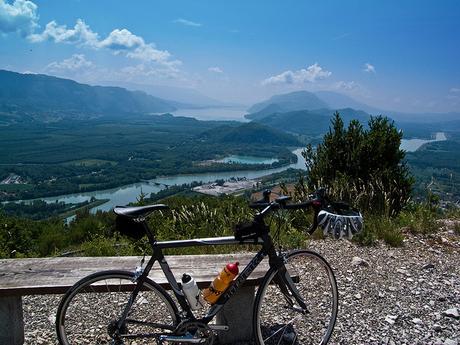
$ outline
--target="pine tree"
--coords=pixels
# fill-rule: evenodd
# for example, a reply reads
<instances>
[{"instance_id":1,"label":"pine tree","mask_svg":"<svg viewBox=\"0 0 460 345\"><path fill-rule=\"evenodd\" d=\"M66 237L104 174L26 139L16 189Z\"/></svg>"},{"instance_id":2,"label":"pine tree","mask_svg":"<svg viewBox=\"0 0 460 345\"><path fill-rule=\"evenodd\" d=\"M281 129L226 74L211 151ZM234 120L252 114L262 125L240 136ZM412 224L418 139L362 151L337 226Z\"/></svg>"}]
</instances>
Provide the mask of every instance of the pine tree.
<instances>
[{"instance_id":1,"label":"pine tree","mask_svg":"<svg viewBox=\"0 0 460 345\"><path fill-rule=\"evenodd\" d=\"M324 135L323 142L316 147L316 151L310 144L303 153L308 171L306 182L310 190L320 186L327 187L333 196L349 202L363 209L377 213L385 213L389 215L397 214L408 200L411 192L413 179L404 160L405 154L400 148L402 134L388 118L380 116L370 118L367 130L356 120L351 121L346 129L340 115L336 112L331 122L330 131Z\"/></svg>"}]
</instances>

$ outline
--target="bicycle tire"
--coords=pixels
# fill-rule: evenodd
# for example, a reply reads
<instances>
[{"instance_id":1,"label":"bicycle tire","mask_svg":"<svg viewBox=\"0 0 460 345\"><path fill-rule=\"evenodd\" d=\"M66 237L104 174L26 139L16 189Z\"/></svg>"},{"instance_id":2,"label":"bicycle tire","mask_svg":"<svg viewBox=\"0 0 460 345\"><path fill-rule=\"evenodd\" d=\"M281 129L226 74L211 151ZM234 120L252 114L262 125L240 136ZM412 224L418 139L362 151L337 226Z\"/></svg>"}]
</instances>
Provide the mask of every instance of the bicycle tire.
<instances>
[{"instance_id":1,"label":"bicycle tire","mask_svg":"<svg viewBox=\"0 0 460 345\"><path fill-rule=\"evenodd\" d=\"M131 344L131 339L116 342L109 334L114 328L114 322L121 314L128 301L130 292L136 284L132 282L134 276L132 272L116 270L98 272L88 276L77 282L63 297L58 308L56 316L56 330L60 345L89 344ZM133 323L131 320L164 324L172 328L177 325L177 307L168 293L161 286L147 278L133 305L128 317L130 320L121 332L125 334L153 333L152 326ZM136 344L152 344L152 338L135 338ZM161 334L172 332L162 330Z\"/></svg>"},{"instance_id":2,"label":"bicycle tire","mask_svg":"<svg viewBox=\"0 0 460 345\"><path fill-rule=\"evenodd\" d=\"M278 274L278 269L272 268L267 272L261 285L258 289L254 305L253 327L256 344L261 345L280 344L307 344L324 345L328 343L334 328L338 310L338 293L336 281L333 271L327 261L318 254L307 250L298 250L288 253L285 257L285 265L294 281L297 289L301 294L309 312L305 315L293 308L289 307L279 287L273 280Z\"/></svg>"}]
</instances>

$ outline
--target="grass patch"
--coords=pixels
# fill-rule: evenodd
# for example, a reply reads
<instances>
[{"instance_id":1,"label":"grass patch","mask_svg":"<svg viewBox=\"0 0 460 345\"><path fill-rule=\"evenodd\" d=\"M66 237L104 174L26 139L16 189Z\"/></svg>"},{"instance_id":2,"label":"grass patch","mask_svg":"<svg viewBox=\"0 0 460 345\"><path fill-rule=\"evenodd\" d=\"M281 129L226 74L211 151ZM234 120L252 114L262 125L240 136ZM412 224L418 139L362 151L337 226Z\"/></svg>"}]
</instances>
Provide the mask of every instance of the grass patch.
<instances>
[{"instance_id":1,"label":"grass patch","mask_svg":"<svg viewBox=\"0 0 460 345\"><path fill-rule=\"evenodd\" d=\"M11 193L23 191L30 190L35 186L31 184L1 184L0 187L0 191Z\"/></svg>"},{"instance_id":2,"label":"grass patch","mask_svg":"<svg viewBox=\"0 0 460 345\"><path fill-rule=\"evenodd\" d=\"M109 164L113 166L117 165L117 162L108 160L94 159L79 159L81 160L77 160L69 161L62 164L64 165L79 166L83 166L90 167L95 166L95 167L104 165Z\"/></svg>"},{"instance_id":3,"label":"grass patch","mask_svg":"<svg viewBox=\"0 0 460 345\"><path fill-rule=\"evenodd\" d=\"M406 227L411 233L418 234L428 234L433 233L439 230L439 224L437 223L438 215L433 209L422 204L413 205L399 214L398 218L399 223L402 227Z\"/></svg>"},{"instance_id":4,"label":"grass patch","mask_svg":"<svg viewBox=\"0 0 460 345\"><path fill-rule=\"evenodd\" d=\"M78 185L80 190L83 189L90 188L94 186L97 186L97 184L89 183L85 184L80 184Z\"/></svg>"},{"instance_id":5,"label":"grass patch","mask_svg":"<svg viewBox=\"0 0 460 345\"><path fill-rule=\"evenodd\" d=\"M362 245L374 245L377 240L382 240L387 244L393 247L399 247L403 245L404 236L401 230L401 228L397 220L383 216L378 216L373 215L365 217L365 223L363 231L354 238L355 242L356 242Z\"/></svg>"},{"instance_id":6,"label":"grass patch","mask_svg":"<svg viewBox=\"0 0 460 345\"><path fill-rule=\"evenodd\" d=\"M460 235L460 224L458 221L456 224L455 222L454 229L454 233L458 235Z\"/></svg>"}]
</instances>

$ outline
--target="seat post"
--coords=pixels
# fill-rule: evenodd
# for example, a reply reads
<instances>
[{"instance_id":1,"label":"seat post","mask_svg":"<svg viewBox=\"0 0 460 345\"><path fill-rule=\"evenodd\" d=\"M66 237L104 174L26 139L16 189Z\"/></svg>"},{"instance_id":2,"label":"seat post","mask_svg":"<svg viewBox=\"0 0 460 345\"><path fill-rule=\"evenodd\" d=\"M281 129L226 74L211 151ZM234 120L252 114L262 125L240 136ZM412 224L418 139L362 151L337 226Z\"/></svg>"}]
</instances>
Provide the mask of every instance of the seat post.
<instances>
[{"instance_id":1,"label":"seat post","mask_svg":"<svg viewBox=\"0 0 460 345\"><path fill-rule=\"evenodd\" d=\"M146 233L149 240L149 242L152 247L156 244L157 240L156 240L155 236L150 228L146 219L145 218L142 222L142 226L144 227L145 233Z\"/></svg>"}]
</instances>

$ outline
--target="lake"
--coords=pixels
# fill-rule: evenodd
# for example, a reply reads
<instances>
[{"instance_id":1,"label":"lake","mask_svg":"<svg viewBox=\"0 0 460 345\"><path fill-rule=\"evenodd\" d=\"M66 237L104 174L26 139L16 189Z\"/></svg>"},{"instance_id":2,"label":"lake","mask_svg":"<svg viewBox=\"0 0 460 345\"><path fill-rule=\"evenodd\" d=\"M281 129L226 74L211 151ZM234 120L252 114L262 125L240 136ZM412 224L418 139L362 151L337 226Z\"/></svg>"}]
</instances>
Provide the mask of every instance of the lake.
<instances>
[{"instance_id":1,"label":"lake","mask_svg":"<svg viewBox=\"0 0 460 345\"><path fill-rule=\"evenodd\" d=\"M402 139L400 148L408 152L413 152L420 148L423 144L431 142L448 140L447 139L444 132L439 132L435 133L434 138L429 140L423 139L416 139L418 138L410 139Z\"/></svg>"},{"instance_id":2,"label":"lake","mask_svg":"<svg viewBox=\"0 0 460 345\"><path fill-rule=\"evenodd\" d=\"M175 185L189 184L195 181L206 183L212 182L219 179L228 180L232 178L242 178L253 179L262 177L271 174L283 171L289 168L301 169L305 170L305 161L301 154L303 147L292 151L298 158L298 162L286 166L272 169L209 173L179 175L165 176L142 182L107 190L80 193L51 197L41 199L50 202L55 202L76 203L88 200L92 197L99 199L109 199L107 203L98 206L91 210L94 212L98 210L107 211L118 205L126 205L137 200L136 198L142 193L149 195L152 193L156 193L168 186Z\"/></svg>"},{"instance_id":3,"label":"lake","mask_svg":"<svg viewBox=\"0 0 460 345\"><path fill-rule=\"evenodd\" d=\"M193 117L199 120L209 120L214 121L219 120L249 122L249 120L245 119L244 115L248 114L246 107L212 107L214 108L191 109L179 109L170 113L174 115L179 116Z\"/></svg>"}]
</instances>

